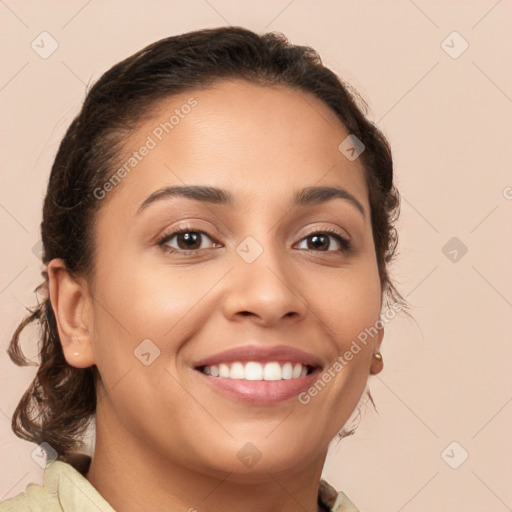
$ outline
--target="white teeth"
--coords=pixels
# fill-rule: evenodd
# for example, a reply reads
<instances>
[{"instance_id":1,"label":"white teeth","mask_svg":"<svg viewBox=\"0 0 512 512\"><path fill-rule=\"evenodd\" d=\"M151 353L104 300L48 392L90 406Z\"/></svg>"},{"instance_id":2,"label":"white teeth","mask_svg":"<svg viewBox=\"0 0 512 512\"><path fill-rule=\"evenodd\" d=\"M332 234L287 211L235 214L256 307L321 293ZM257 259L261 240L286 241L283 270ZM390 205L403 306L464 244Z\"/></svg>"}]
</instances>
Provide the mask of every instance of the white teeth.
<instances>
[{"instance_id":1,"label":"white teeth","mask_svg":"<svg viewBox=\"0 0 512 512\"><path fill-rule=\"evenodd\" d=\"M292 377L292 372L293 368L291 363L288 362L284 364L282 368L282 378L285 379L291 379Z\"/></svg>"},{"instance_id":2,"label":"white teeth","mask_svg":"<svg viewBox=\"0 0 512 512\"><path fill-rule=\"evenodd\" d=\"M263 380L263 368L261 364L256 362L249 362L245 364L244 375L245 380Z\"/></svg>"},{"instance_id":3,"label":"white teeth","mask_svg":"<svg viewBox=\"0 0 512 512\"><path fill-rule=\"evenodd\" d=\"M230 370L228 365L226 364L219 364L219 376L221 377L228 378L230 375Z\"/></svg>"},{"instance_id":4,"label":"white teeth","mask_svg":"<svg viewBox=\"0 0 512 512\"><path fill-rule=\"evenodd\" d=\"M281 380L282 377L282 373L280 364L276 362L273 362L265 364L263 372L263 380L270 381Z\"/></svg>"},{"instance_id":5,"label":"white teeth","mask_svg":"<svg viewBox=\"0 0 512 512\"><path fill-rule=\"evenodd\" d=\"M301 376L302 370L302 365L297 363L297 364L294 365L292 373L292 378L298 378Z\"/></svg>"},{"instance_id":6,"label":"white teeth","mask_svg":"<svg viewBox=\"0 0 512 512\"><path fill-rule=\"evenodd\" d=\"M261 363L251 361L244 364L240 362L228 363L222 363L218 365L205 366L202 371L207 375L238 380L242 380L259 381L263 380L268 381L273 381L293 379L304 377L308 374L308 367L296 362L295 364L288 362L284 363L274 362Z\"/></svg>"},{"instance_id":7,"label":"white teeth","mask_svg":"<svg viewBox=\"0 0 512 512\"><path fill-rule=\"evenodd\" d=\"M239 362L236 362L232 364L230 371L229 377L232 379L244 379L244 369L243 365Z\"/></svg>"}]
</instances>

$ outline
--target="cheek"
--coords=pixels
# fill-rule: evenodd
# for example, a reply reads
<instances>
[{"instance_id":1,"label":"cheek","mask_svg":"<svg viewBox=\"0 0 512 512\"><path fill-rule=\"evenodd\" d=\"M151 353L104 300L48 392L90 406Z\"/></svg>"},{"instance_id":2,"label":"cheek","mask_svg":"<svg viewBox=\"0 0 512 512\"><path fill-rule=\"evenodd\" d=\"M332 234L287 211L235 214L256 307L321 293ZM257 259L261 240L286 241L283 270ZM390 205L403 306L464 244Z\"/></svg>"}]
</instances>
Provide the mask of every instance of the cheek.
<instances>
[{"instance_id":1,"label":"cheek","mask_svg":"<svg viewBox=\"0 0 512 512\"><path fill-rule=\"evenodd\" d=\"M353 412L362 396L368 378L373 350L372 344L375 339L372 328L380 317L381 303L381 289L377 266L369 257L367 264L361 266L357 272L343 269L335 274L335 278L325 280L318 296L316 313L326 336L330 336L332 351L331 362L313 385L302 397L302 402L315 411L315 416L320 415L331 418L327 426L327 437L333 437Z\"/></svg>"},{"instance_id":2,"label":"cheek","mask_svg":"<svg viewBox=\"0 0 512 512\"><path fill-rule=\"evenodd\" d=\"M112 378L119 377L119 372L141 364L136 355L146 347L156 353L166 351L168 355L176 352L179 348L178 343L188 335L191 320L197 316L197 306L216 280L210 274L207 280L202 273L190 269L174 269L158 264L143 264L139 261L136 267L125 260L111 266L112 272L104 273L98 280L99 285L95 305L95 353L100 371L102 363L109 372L115 372ZM150 339L157 347L152 349L152 344L144 340Z\"/></svg>"},{"instance_id":3,"label":"cheek","mask_svg":"<svg viewBox=\"0 0 512 512\"><path fill-rule=\"evenodd\" d=\"M362 265L357 269L341 269L331 276L321 281L316 293L318 297L316 311L317 315L328 331L335 336L339 350L341 350L367 328L373 325L379 318L381 310L381 286L377 266L369 260L368 264Z\"/></svg>"}]
</instances>

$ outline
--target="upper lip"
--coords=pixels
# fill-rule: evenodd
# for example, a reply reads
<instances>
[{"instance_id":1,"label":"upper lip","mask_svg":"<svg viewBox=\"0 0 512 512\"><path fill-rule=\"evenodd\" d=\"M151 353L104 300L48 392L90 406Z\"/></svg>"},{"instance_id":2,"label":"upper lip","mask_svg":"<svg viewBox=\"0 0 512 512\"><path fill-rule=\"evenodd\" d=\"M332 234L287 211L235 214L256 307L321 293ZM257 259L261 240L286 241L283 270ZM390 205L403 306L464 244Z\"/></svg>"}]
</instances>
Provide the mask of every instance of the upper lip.
<instances>
[{"instance_id":1,"label":"upper lip","mask_svg":"<svg viewBox=\"0 0 512 512\"><path fill-rule=\"evenodd\" d=\"M299 363L305 366L318 367L322 366L322 362L319 357L312 354L293 347L282 345L270 347L252 344L237 347L221 352L200 360L195 363L194 367L201 367L215 365L221 363L226 363L239 361L242 362L254 361L259 362L286 362Z\"/></svg>"}]
</instances>

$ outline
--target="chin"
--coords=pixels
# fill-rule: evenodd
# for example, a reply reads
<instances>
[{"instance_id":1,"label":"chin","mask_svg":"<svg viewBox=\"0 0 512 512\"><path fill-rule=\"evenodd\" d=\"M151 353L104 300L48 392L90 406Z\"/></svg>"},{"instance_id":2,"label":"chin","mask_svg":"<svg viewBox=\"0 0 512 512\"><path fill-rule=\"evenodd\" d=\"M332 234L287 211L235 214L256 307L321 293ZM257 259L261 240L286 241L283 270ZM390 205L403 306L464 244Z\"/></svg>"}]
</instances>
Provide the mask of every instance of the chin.
<instances>
[{"instance_id":1,"label":"chin","mask_svg":"<svg viewBox=\"0 0 512 512\"><path fill-rule=\"evenodd\" d=\"M221 448L217 443L215 453L210 450L211 461L218 471L230 473L229 481L244 483L268 482L272 475L297 471L318 459L325 457L327 448L322 445L313 445L310 437L307 444L299 441L295 431L288 430L280 435L275 432L262 434L260 428L260 435L252 437L241 437L235 440L230 440L229 445Z\"/></svg>"}]
</instances>

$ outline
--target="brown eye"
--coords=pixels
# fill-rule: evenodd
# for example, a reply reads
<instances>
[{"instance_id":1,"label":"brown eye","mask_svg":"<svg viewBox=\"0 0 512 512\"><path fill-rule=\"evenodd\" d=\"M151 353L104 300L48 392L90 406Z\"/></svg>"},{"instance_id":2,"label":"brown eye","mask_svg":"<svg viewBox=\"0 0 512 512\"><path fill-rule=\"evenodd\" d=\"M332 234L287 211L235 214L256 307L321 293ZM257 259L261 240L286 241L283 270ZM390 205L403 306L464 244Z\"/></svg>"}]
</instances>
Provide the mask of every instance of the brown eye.
<instances>
[{"instance_id":1,"label":"brown eye","mask_svg":"<svg viewBox=\"0 0 512 512\"><path fill-rule=\"evenodd\" d=\"M339 251L348 251L351 247L350 242L338 232L333 230L325 230L312 233L303 239L306 243L307 247L304 249L322 252L335 252L329 249L332 245L330 240L334 239L341 248L336 249Z\"/></svg>"},{"instance_id":2,"label":"brown eye","mask_svg":"<svg viewBox=\"0 0 512 512\"><path fill-rule=\"evenodd\" d=\"M158 241L158 245L162 247L165 251L172 252L190 252L194 253L205 248L206 247L201 247L203 240L205 237L210 240L213 240L208 234L203 231L195 230L187 227L166 234ZM170 242L175 240L175 245L171 247ZM214 246L218 246L218 244L213 243Z\"/></svg>"},{"instance_id":3,"label":"brown eye","mask_svg":"<svg viewBox=\"0 0 512 512\"><path fill-rule=\"evenodd\" d=\"M185 233L180 233L176 235L176 239L178 243L178 248L185 250L195 250L200 248L201 244L201 234L194 232L183 232Z\"/></svg>"},{"instance_id":4,"label":"brown eye","mask_svg":"<svg viewBox=\"0 0 512 512\"><path fill-rule=\"evenodd\" d=\"M312 249L323 250L327 250L330 245L330 236L322 234L316 234L308 237L308 240L310 240L310 243L308 243L308 248Z\"/></svg>"}]
</instances>

